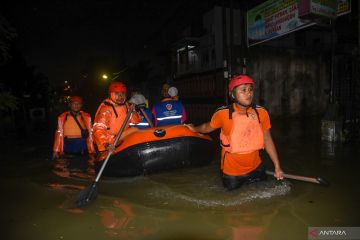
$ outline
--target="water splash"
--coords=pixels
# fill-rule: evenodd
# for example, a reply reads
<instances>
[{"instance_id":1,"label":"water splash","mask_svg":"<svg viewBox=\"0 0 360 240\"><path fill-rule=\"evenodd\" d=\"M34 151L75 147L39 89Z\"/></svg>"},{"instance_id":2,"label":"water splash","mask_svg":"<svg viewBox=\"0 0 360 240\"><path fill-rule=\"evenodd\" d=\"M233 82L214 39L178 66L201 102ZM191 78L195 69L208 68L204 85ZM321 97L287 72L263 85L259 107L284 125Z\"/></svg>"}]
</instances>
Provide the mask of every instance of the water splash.
<instances>
[{"instance_id":1,"label":"water splash","mask_svg":"<svg viewBox=\"0 0 360 240\"><path fill-rule=\"evenodd\" d=\"M230 207L239 206L246 203L262 199L269 199L273 197L286 195L291 189L291 183L285 180L280 182L268 181L245 186L239 189L229 192L223 189L222 186L216 185L205 187L197 188L197 191L187 192L179 192L170 188L162 188L148 194L150 198L161 200L166 205L174 204L178 205L183 204L188 204L197 206L199 208Z\"/></svg>"}]
</instances>

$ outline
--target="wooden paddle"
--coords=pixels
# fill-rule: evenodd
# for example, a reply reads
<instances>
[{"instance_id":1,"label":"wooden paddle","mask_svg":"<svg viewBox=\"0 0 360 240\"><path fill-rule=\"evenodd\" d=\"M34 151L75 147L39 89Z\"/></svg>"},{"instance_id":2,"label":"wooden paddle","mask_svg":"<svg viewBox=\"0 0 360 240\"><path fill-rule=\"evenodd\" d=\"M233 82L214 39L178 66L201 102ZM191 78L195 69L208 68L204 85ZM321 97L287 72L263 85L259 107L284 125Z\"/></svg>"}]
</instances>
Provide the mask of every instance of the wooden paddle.
<instances>
[{"instance_id":1,"label":"wooden paddle","mask_svg":"<svg viewBox=\"0 0 360 240\"><path fill-rule=\"evenodd\" d=\"M302 181L314 183L326 186L330 185L329 184L329 182L323 178L321 177L309 177L296 175L283 173L284 178L292 179ZM273 176L274 176L274 173L275 172L266 170L266 174Z\"/></svg>"},{"instance_id":2,"label":"wooden paddle","mask_svg":"<svg viewBox=\"0 0 360 240\"><path fill-rule=\"evenodd\" d=\"M91 202L96 199L97 195L97 184L109 159L112 154L114 150L112 150L108 152L107 156L102 165L96 177L95 181L92 182L92 184L82 191L81 191L77 200L75 203L75 207L79 208L83 207ZM117 143L127 124L130 118L132 111L129 111L127 114L125 119L117 135L113 144L115 147Z\"/></svg>"}]
</instances>

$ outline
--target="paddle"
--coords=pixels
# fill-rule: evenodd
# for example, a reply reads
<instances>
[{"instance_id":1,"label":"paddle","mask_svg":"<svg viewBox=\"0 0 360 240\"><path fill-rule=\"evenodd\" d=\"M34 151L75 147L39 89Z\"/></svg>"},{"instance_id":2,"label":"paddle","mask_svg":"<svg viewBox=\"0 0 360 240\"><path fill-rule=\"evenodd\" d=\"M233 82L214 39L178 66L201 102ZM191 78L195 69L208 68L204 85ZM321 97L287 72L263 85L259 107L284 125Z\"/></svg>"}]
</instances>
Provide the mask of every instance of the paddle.
<instances>
[{"instance_id":1,"label":"paddle","mask_svg":"<svg viewBox=\"0 0 360 240\"><path fill-rule=\"evenodd\" d=\"M77 200L75 203L75 207L79 208L84 206L88 204L92 201L96 199L97 195L97 184L109 159L111 155L114 151L112 150L110 151L109 151L107 156L102 165L99 172L96 177L95 181L92 184L82 191L81 191ZM115 147L117 143L127 124L130 118L132 111L129 111L127 114L125 119L117 135L113 144Z\"/></svg>"},{"instance_id":2,"label":"paddle","mask_svg":"<svg viewBox=\"0 0 360 240\"><path fill-rule=\"evenodd\" d=\"M142 106L140 106L140 110L143 115L148 123L149 123L150 127L153 128L154 126L153 122L152 122L147 114L144 110Z\"/></svg>"},{"instance_id":3,"label":"paddle","mask_svg":"<svg viewBox=\"0 0 360 240\"><path fill-rule=\"evenodd\" d=\"M321 177L310 177L295 175L283 173L284 178L292 179L302 181L314 183L326 186L330 185L329 184L329 182L323 178ZM266 170L266 174L273 176L274 176L274 172Z\"/></svg>"}]
</instances>

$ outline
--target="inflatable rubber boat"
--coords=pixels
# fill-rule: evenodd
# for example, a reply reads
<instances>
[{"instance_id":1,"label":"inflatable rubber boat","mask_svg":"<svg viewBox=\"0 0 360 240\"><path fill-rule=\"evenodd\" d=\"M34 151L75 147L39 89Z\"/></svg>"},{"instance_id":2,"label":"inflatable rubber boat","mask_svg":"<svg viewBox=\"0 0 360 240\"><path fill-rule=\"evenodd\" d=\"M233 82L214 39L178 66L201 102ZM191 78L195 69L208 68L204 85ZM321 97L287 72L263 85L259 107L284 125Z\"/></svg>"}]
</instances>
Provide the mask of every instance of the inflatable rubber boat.
<instances>
[{"instance_id":1,"label":"inflatable rubber boat","mask_svg":"<svg viewBox=\"0 0 360 240\"><path fill-rule=\"evenodd\" d=\"M126 136L119 146L115 150L104 169L103 176L114 177L123 177L145 175L157 172L181 168L192 167L197 167L206 165L210 163L214 157L215 146L213 140L208 136L193 132L187 127L183 125L169 125L160 127L138 130ZM101 160L96 163L96 171L99 171L104 159L108 153L104 153L100 158Z\"/></svg>"}]
</instances>

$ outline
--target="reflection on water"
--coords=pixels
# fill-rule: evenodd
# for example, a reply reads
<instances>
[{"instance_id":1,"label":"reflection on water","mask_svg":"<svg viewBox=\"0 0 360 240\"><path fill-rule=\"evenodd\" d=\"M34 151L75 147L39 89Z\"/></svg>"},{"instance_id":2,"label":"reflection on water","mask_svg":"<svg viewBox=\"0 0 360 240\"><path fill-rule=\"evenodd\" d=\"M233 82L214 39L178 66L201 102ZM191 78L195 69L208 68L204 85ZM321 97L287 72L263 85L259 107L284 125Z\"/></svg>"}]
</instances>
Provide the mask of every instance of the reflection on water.
<instances>
[{"instance_id":1,"label":"reflection on water","mask_svg":"<svg viewBox=\"0 0 360 240\"><path fill-rule=\"evenodd\" d=\"M298 175L321 176L329 180L331 184L328 188L314 184L291 180L277 181L269 177L268 181L255 184L230 192L223 189L218 169L218 159L206 167L191 169L184 169L152 175L129 178L100 178L98 198L90 205L83 209L73 208L80 191L89 185L94 178L94 174L88 171L86 161L82 167L74 167L72 159L69 163L64 160L54 162L48 159L52 149L44 143L38 143L29 147L27 143L2 152L0 170L1 175L0 188L2 195L0 207L1 215L0 219L2 239L185 239L306 239L308 226L360 226L360 217L356 210L360 207L360 194L358 173L359 163L358 158L359 150L357 145L345 144L328 144L320 141L320 122L315 119L309 122L295 121L273 123L273 134L284 170ZM265 164L272 170L270 160L264 155Z\"/></svg>"},{"instance_id":2,"label":"reflection on water","mask_svg":"<svg viewBox=\"0 0 360 240\"><path fill-rule=\"evenodd\" d=\"M54 161L53 169L53 173L61 177L69 178L72 177L76 177L82 179L88 179L93 180L95 176L94 163L94 159L87 156L77 155L67 155L55 160Z\"/></svg>"}]
</instances>

